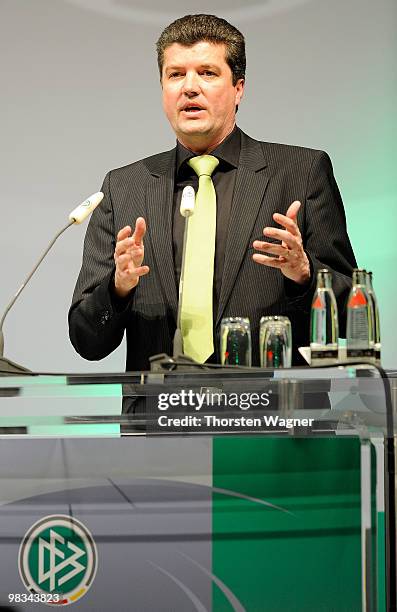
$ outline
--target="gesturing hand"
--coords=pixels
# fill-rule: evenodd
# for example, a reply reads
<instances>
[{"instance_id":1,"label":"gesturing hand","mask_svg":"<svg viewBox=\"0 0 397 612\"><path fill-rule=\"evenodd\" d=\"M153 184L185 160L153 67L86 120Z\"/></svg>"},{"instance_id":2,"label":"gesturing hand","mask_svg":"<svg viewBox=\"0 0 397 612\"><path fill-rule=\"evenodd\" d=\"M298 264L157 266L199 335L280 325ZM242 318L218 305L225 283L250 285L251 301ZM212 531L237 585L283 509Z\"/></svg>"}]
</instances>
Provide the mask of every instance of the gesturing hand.
<instances>
[{"instance_id":1,"label":"gesturing hand","mask_svg":"<svg viewBox=\"0 0 397 612\"><path fill-rule=\"evenodd\" d=\"M302 204L298 201L294 201L289 207L285 215L277 213L273 213L273 220L286 229L265 227L263 231L264 235L281 241L281 244L270 243L257 240L253 242L253 247L259 251L278 256L272 257L256 253L253 256L253 260L260 264L280 269L284 276L294 281L299 284L303 284L309 281L310 277L310 264L303 247L301 234L296 221L299 209Z\"/></svg>"},{"instance_id":2,"label":"gesturing hand","mask_svg":"<svg viewBox=\"0 0 397 612\"><path fill-rule=\"evenodd\" d=\"M146 231L146 223L143 217L139 217L136 221L134 233L131 235L132 231L130 226L126 226L118 232L114 256L116 266L115 277L115 292L120 297L126 297L131 290L138 284L139 278L149 272L149 266L142 266L144 255L144 248L143 241Z\"/></svg>"}]
</instances>

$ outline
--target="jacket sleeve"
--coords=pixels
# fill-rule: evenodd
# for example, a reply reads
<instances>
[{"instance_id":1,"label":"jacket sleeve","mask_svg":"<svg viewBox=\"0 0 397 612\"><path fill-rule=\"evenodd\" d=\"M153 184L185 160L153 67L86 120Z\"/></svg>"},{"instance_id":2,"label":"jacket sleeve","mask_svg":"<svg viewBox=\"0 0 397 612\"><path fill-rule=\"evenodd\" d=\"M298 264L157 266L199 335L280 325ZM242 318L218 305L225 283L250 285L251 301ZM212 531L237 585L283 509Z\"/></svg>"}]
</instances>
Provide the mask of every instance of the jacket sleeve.
<instances>
[{"instance_id":1,"label":"jacket sleeve","mask_svg":"<svg viewBox=\"0 0 397 612\"><path fill-rule=\"evenodd\" d=\"M83 357L90 360L98 360L110 354L122 341L125 329L126 320L130 311L130 305L134 292L124 300L117 300L112 293L112 286L115 268L113 255L116 241L113 209L110 190L111 173L107 173L102 188L104 195L102 202L95 210L90 220L85 237L82 266L77 280L68 317L70 339L77 352Z\"/></svg>"},{"instance_id":2,"label":"jacket sleeve","mask_svg":"<svg viewBox=\"0 0 397 612\"><path fill-rule=\"evenodd\" d=\"M333 174L332 164L328 155L322 151L316 151L308 176L305 204L303 208L303 214L299 224L301 229L304 248L310 261L311 273L310 285L302 295L297 295L290 282L285 289L291 306L310 312L312 298L316 287L316 279L318 270L322 268L328 268L332 274L333 288L338 304L339 326L339 336L344 337L346 326L346 304L351 285L352 270L357 264L347 232L345 212L339 190Z\"/></svg>"}]
</instances>

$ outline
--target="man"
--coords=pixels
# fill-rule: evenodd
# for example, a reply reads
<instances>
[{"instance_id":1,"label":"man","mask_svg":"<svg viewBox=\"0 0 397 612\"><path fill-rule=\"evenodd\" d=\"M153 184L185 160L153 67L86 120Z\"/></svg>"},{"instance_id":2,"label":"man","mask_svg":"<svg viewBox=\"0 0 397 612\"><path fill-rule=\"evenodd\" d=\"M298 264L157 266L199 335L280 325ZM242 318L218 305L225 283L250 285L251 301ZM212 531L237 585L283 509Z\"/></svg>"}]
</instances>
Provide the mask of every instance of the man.
<instances>
[{"instance_id":1,"label":"man","mask_svg":"<svg viewBox=\"0 0 397 612\"><path fill-rule=\"evenodd\" d=\"M326 267L333 272L333 287L338 301L341 334L345 325L345 303L350 286L351 272L356 263L347 234L344 210L329 158L324 152L252 140L235 126L235 114L243 96L245 77L245 40L238 30L222 19L209 15L192 15L176 20L163 31L157 45L164 111L177 137L177 147L111 172L106 176L102 189L106 197L93 214L86 235L83 262L69 315L70 338L77 351L87 359L102 359L121 343L125 330L127 337L127 370L149 369L149 356L164 352L171 354L177 314L179 276L181 268L184 221L179 212L182 189L192 184L196 191L200 183L192 158L210 154L216 165L211 175L216 195L216 229L211 230L216 247L210 277L212 297L210 306L213 320L214 332L203 358L219 362L219 333L221 318L227 316L244 316L250 318L252 335L252 365L259 365L259 319L264 314L282 314L291 318L293 335L293 363L299 363L297 347L308 344L310 309L318 269ZM208 270L206 265L195 281L199 289L207 283Z\"/></svg>"}]
</instances>

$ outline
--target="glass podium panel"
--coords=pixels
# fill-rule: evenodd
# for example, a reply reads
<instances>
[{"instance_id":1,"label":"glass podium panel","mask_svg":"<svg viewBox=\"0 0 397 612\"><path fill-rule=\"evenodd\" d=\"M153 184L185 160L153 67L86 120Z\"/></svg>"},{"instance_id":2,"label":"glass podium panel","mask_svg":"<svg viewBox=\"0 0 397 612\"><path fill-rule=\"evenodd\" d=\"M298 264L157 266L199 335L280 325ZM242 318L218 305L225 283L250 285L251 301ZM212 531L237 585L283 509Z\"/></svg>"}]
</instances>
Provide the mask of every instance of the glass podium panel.
<instances>
[{"instance_id":1,"label":"glass podium panel","mask_svg":"<svg viewBox=\"0 0 397 612\"><path fill-rule=\"evenodd\" d=\"M196 610L279 610L386 610L386 582L392 590L395 547L390 545L390 524L395 512L390 506L390 478L384 482L384 449L394 437L393 406L394 372L384 381L374 367L364 366L280 370L228 369L199 372L152 372L100 375L72 374L0 378L0 605L11 605L17 610L32 609L28 596L60 598L53 604L72 604L78 610L170 610L174 612ZM44 602L35 602L35 609L49 609Z\"/></svg>"}]
</instances>

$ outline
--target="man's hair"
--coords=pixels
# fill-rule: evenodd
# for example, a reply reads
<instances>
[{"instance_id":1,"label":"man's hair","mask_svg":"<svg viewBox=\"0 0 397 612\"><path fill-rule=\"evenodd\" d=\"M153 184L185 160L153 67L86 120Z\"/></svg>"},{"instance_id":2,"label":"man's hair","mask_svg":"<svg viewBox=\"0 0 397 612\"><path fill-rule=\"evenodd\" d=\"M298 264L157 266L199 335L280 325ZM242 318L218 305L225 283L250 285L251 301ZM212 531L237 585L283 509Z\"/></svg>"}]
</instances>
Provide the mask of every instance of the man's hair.
<instances>
[{"instance_id":1,"label":"man's hair","mask_svg":"<svg viewBox=\"0 0 397 612\"><path fill-rule=\"evenodd\" d=\"M223 43L226 47L226 61L232 72L233 85L235 85L239 79L245 79L246 62L244 37L239 30L223 19L213 15L203 14L197 14L193 15L187 15L174 21L163 30L156 44L158 65L161 80L164 60L164 53L167 47L175 43L186 46L191 46L198 42L204 41L219 44Z\"/></svg>"}]
</instances>

